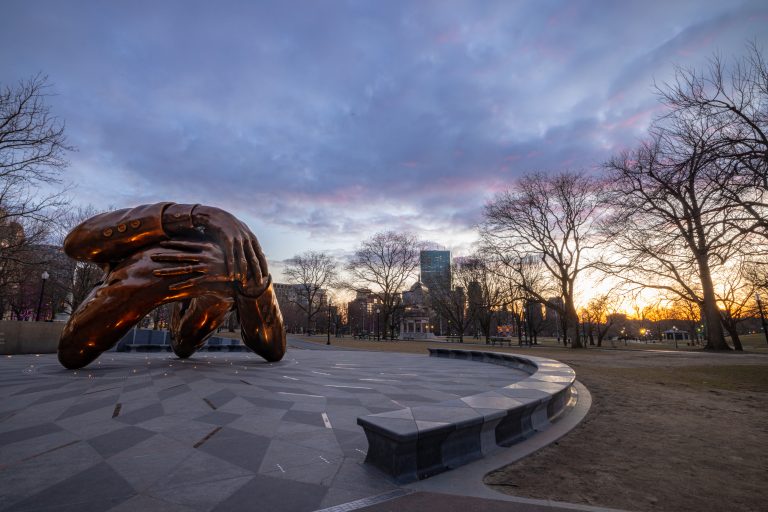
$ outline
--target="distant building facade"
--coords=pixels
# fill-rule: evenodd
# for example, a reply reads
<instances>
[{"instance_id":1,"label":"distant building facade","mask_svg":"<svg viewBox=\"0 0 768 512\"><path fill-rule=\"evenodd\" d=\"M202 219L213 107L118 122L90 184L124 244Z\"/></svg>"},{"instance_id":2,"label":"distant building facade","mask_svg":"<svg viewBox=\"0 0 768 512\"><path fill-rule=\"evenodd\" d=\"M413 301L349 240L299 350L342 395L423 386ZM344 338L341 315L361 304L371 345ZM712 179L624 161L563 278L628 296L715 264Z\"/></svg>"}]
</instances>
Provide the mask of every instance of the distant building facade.
<instances>
[{"instance_id":1,"label":"distant building facade","mask_svg":"<svg viewBox=\"0 0 768 512\"><path fill-rule=\"evenodd\" d=\"M348 303L348 326L353 335L372 334L376 333L377 323L381 319L377 317L376 308L378 301L375 295L368 289L357 289L355 299Z\"/></svg>"},{"instance_id":2,"label":"distant building facade","mask_svg":"<svg viewBox=\"0 0 768 512\"><path fill-rule=\"evenodd\" d=\"M420 253L420 281L429 290L441 289L442 290L451 290L451 252L447 250L422 250Z\"/></svg>"},{"instance_id":3,"label":"distant building facade","mask_svg":"<svg viewBox=\"0 0 768 512\"><path fill-rule=\"evenodd\" d=\"M420 253L420 281L427 289L437 294L442 294L449 293L452 289L451 256L451 252L447 250L422 250ZM448 320L433 311L430 324L433 332L442 335L448 332Z\"/></svg>"},{"instance_id":4,"label":"distant building facade","mask_svg":"<svg viewBox=\"0 0 768 512\"><path fill-rule=\"evenodd\" d=\"M423 283L417 281L409 290L403 293L403 311L400 324L400 339L424 339L433 338L434 334L431 331L431 326L430 322L431 310L429 306L429 291Z\"/></svg>"}]
</instances>

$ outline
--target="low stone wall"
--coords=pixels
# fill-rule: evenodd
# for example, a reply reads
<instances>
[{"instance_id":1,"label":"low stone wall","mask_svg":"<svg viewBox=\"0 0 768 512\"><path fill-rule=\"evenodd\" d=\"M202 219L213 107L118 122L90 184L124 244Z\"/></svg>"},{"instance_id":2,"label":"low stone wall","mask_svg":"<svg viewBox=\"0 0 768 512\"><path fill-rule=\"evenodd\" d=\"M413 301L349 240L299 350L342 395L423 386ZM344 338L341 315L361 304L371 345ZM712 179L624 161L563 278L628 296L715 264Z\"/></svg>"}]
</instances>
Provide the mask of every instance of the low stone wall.
<instances>
[{"instance_id":1,"label":"low stone wall","mask_svg":"<svg viewBox=\"0 0 768 512\"><path fill-rule=\"evenodd\" d=\"M430 356L501 365L517 369L529 374L528 378L499 389L445 402L359 417L356 422L364 429L369 445L366 461L403 483L425 478L478 459L501 446L508 446L522 440L547 427L565 408L571 395L571 388L575 380L575 372L565 364L550 359L493 352L429 348Z\"/></svg>"},{"instance_id":2,"label":"low stone wall","mask_svg":"<svg viewBox=\"0 0 768 512\"><path fill-rule=\"evenodd\" d=\"M19 354L29 354L56 353L59 340L65 322L37 322L9 321L0 321L0 354L4 355Z\"/></svg>"}]
</instances>

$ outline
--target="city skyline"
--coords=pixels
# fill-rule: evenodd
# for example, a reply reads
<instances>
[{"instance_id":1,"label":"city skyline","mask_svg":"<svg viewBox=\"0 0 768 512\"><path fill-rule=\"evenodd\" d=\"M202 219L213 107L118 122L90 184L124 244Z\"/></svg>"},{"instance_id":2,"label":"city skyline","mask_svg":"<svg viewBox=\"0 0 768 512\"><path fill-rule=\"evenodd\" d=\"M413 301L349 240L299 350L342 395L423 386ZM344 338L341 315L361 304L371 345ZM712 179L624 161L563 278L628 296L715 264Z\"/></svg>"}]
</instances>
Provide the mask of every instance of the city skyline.
<instances>
[{"instance_id":1,"label":"city skyline","mask_svg":"<svg viewBox=\"0 0 768 512\"><path fill-rule=\"evenodd\" d=\"M749 40L764 46L768 38L768 8L759 2L646 2L634 5L594 2L498 3L444 2L330 3L229 3L224 6L170 2L124 6L11 1L0 24L0 42L11 50L0 55L0 84L11 85L39 73L49 76L52 112L66 123L67 140L77 148L63 177L75 205L122 208L161 200L215 204L247 220L279 274L279 262L310 248L344 257L362 240L383 229L407 230L444 245L456 255L468 254L484 203L522 173L533 170L594 169L621 149L635 145L660 109L652 84L670 79L674 66L699 67L717 51L727 60L742 54ZM36 26L35 39L23 37L29 26Z\"/></svg>"}]
</instances>

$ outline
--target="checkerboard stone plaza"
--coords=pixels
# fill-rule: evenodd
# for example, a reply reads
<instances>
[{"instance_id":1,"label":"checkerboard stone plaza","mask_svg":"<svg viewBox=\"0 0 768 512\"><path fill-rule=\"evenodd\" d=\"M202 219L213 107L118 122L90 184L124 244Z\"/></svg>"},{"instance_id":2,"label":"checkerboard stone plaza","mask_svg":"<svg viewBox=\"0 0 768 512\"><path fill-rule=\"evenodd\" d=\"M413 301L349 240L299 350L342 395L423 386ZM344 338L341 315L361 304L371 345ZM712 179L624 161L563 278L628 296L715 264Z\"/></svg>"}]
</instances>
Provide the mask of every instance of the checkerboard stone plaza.
<instances>
[{"instance_id":1,"label":"checkerboard stone plaza","mask_svg":"<svg viewBox=\"0 0 768 512\"><path fill-rule=\"evenodd\" d=\"M358 418L408 409L412 411L499 390L519 382L522 389L530 389L530 373L513 367L421 355L349 351L289 339L290 349L282 361L270 363L251 353L199 353L183 361L168 353L106 353L85 370L65 370L52 355L4 357L0 366L0 510L124 510L309 511L346 503L399 489L399 482L365 461L369 446L364 430L357 425ZM486 410L475 403L473 410Z\"/></svg>"}]
</instances>

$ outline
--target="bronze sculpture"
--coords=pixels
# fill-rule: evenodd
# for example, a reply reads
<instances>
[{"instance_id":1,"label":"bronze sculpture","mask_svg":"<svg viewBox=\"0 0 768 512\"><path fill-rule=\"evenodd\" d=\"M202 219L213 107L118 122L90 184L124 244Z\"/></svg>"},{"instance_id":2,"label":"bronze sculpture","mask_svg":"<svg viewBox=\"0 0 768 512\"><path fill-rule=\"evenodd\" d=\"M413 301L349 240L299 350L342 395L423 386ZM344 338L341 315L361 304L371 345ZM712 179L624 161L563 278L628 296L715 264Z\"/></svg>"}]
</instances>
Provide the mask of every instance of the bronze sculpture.
<instances>
[{"instance_id":1,"label":"bronze sculpture","mask_svg":"<svg viewBox=\"0 0 768 512\"><path fill-rule=\"evenodd\" d=\"M68 234L63 249L70 257L103 265L106 275L71 316L62 333L58 349L58 359L65 368L75 369L84 367L114 345L147 314L162 304L173 303L171 327L171 346L177 357L186 358L193 354L224 320L227 313L234 309L238 312L244 344L268 361L279 361L285 353L286 342L282 316L276 298L264 255L256 238L244 223L225 211L211 206L168 203L157 203L97 215L83 222Z\"/></svg>"}]
</instances>

